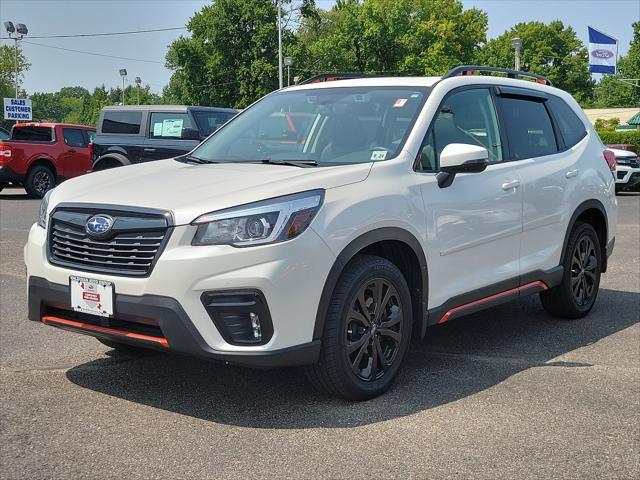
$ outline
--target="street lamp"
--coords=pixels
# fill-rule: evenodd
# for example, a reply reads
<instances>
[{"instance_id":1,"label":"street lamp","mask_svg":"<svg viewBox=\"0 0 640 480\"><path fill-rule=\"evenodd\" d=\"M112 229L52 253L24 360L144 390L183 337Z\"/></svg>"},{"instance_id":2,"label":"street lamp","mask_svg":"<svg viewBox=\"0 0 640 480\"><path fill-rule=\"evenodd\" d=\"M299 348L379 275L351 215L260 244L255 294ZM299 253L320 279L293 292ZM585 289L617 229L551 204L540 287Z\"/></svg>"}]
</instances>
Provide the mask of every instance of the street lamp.
<instances>
[{"instance_id":1,"label":"street lamp","mask_svg":"<svg viewBox=\"0 0 640 480\"><path fill-rule=\"evenodd\" d=\"M277 12L278 34L278 68L279 88L282 89L283 85L283 69L282 46L282 35L281 12L280 5L282 0L277 0L276 3Z\"/></svg>"},{"instance_id":2,"label":"street lamp","mask_svg":"<svg viewBox=\"0 0 640 480\"><path fill-rule=\"evenodd\" d=\"M18 41L28 34L28 30L26 25L22 23L18 23L14 25L11 21L4 22L4 26L10 38L14 40L15 46L14 65L15 63L15 98L18 98L18 82L19 78L18 59Z\"/></svg>"},{"instance_id":3,"label":"street lamp","mask_svg":"<svg viewBox=\"0 0 640 480\"><path fill-rule=\"evenodd\" d=\"M135 76L135 82L137 86L137 103L139 106L140 102L140 89L141 79L138 75L136 78Z\"/></svg>"},{"instance_id":4,"label":"street lamp","mask_svg":"<svg viewBox=\"0 0 640 480\"><path fill-rule=\"evenodd\" d=\"M124 107L125 103L125 79L127 75L127 70L125 69L120 69L119 72L122 77L122 85L123 83L122 90L122 104Z\"/></svg>"},{"instance_id":5,"label":"street lamp","mask_svg":"<svg viewBox=\"0 0 640 480\"><path fill-rule=\"evenodd\" d=\"M293 58L291 57L285 57L284 60L284 64L287 68L287 86L291 85L290 84L290 67L292 66L293 62Z\"/></svg>"},{"instance_id":6,"label":"street lamp","mask_svg":"<svg viewBox=\"0 0 640 480\"><path fill-rule=\"evenodd\" d=\"M520 70L520 64L521 60L520 56L522 43L520 38L518 37L514 37L511 41L512 46L515 51L515 70L518 71Z\"/></svg>"}]
</instances>

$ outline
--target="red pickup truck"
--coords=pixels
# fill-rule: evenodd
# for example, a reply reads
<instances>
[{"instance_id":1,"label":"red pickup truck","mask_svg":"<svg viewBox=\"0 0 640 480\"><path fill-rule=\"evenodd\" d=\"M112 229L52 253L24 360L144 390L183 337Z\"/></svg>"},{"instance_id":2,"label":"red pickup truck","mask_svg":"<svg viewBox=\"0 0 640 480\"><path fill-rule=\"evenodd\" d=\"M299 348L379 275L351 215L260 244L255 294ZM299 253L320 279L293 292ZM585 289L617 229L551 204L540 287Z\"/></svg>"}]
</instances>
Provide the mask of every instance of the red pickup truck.
<instances>
[{"instance_id":1,"label":"red pickup truck","mask_svg":"<svg viewBox=\"0 0 640 480\"><path fill-rule=\"evenodd\" d=\"M87 126L55 123L18 123L12 127L10 138L6 140L0 140L0 191L9 184L23 186L29 195L40 199L50 189L65 179L81 175L90 171L92 166L90 144L95 134L95 128Z\"/></svg>"}]
</instances>

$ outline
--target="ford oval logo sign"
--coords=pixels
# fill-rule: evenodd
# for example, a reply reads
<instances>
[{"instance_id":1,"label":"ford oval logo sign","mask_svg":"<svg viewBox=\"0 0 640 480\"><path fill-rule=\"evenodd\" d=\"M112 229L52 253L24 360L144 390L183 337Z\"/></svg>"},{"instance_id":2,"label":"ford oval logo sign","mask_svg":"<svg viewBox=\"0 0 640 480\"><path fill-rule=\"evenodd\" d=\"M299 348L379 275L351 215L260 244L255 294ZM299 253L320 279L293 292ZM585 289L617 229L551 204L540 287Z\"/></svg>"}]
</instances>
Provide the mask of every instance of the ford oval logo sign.
<instances>
[{"instance_id":1,"label":"ford oval logo sign","mask_svg":"<svg viewBox=\"0 0 640 480\"><path fill-rule=\"evenodd\" d=\"M95 237L99 237L104 236L109 233L114 223L114 219L107 215L95 215L88 219L85 226L85 229L88 234Z\"/></svg>"},{"instance_id":2,"label":"ford oval logo sign","mask_svg":"<svg viewBox=\"0 0 640 480\"><path fill-rule=\"evenodd\" d=\"M614 56L614 54L612 51L605 49L596 49L591 52L591 55L596 58L604 59L608 59Z\"/></svg>"}]
</instances>

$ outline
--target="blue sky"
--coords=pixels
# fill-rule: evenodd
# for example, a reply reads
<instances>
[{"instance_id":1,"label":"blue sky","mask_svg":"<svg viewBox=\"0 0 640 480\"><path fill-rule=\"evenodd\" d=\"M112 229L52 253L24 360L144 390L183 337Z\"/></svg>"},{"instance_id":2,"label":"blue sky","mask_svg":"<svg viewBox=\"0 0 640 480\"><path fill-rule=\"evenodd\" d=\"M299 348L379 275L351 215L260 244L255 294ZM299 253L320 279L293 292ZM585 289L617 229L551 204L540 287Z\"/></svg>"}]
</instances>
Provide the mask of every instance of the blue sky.
<instances>
[{"instance_id":1,"label":"blue sky","mask_svg":"<svg viewBox=\"0 0 640 480\"><path fill-rule=\"evenodd\" d=\"M131 82L136 75L154 91L160 92L172 73L163 66L166 47L184 31L171 31L135 35L74 39L33 39L28 41L50 46L23 44L24 50L32 66L25 76L25 87L30 94L36 91L55 91L64 86L80 85L90 89L104 83L107 87L122 84L118 72L119 68L127 68ZM109 32L184 26L190 17L208 2L204 0L0 0L0 23L9 20L27 24L31 36L60 34ZM631 22L640 20L640 0L462 0L466 8L477 7L487 12L489 17L488 38L496 37L518 22L535 20L547 22L558 19L573 27L582 41L587 42L587 25L591 26L620 39L620 54L626 53L632 34ZM50 48L51 47L80 50L147 61L124 60L94 56ZM316 0L317 6L329 9L335 0Z\"/></svg>"}]
</instances>

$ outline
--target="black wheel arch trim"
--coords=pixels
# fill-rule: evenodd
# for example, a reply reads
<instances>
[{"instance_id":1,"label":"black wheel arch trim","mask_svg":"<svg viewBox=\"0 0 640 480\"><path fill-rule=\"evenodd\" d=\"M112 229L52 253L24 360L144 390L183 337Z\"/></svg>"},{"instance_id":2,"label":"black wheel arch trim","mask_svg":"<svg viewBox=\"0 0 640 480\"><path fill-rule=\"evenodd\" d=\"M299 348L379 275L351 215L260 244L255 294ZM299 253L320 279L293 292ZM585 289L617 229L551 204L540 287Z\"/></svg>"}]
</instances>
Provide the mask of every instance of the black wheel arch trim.
<instances>
[{"instance_id":1,"label":"black wheel arch trim","mask_svg":"<svg viewBox=\"0 0 640 480\"><path fill-rule=\"evenodd\" d=\"M607 269L608 257L607 253L608 235L609 229L607 212L603 204L598 199L591 199L583 202L577 207L571 217L564 237L563 246L559 262L562 263L566 252L570 235L574 227L578 217L587 210L596 209L601 213L605 221L604 241L600 246L601 249L602 265L601 273L605 273Z\"/></svg>"},{"instance_id":2,"label":"black wheel arch trim","mask_svg":"<svg viewBox=\"0 0 640 480\"><path fill-rule=\"evenodd\" d=\"M101 162L111 159L121 162L122 166L129 165L132 163L124 154L116 152L107 152L98 158L93 164L93 169L95 170Z\"/></svg>"},{"instance_id":3,"label":"black wheel arch trim","mask_svg":"<svg viewBox=\"0 0 640 480\"><path fill-rule=\"evenodd\" d=\"M427 325L427 319L426 315L428 292L428 274L426 257L423 249L417 238L411 232L399 227L382 227L365 233L351 241L340 253L333 265L325 282L318 307L313 332L313 340L322 340L325 321L332 295L339 278L347 264L361 251L369 246L382 241L399 241L410 247L420 262L421 282L422 287L418 293L420 307L414 314L414 321L417 317L420 322L420 334L423 338Z\"/></svg>"}]
</instances>

